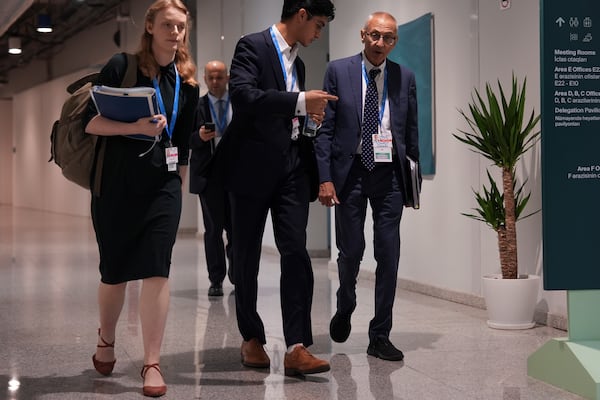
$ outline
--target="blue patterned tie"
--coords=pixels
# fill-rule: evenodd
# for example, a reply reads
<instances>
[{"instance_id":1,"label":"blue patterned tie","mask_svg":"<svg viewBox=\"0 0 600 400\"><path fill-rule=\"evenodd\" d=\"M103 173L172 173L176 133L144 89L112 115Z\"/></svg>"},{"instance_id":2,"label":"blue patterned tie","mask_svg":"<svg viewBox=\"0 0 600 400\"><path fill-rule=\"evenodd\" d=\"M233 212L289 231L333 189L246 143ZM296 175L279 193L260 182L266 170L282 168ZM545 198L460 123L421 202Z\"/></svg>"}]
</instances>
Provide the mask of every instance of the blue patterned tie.
<instances>
[{"instance_id":1,"label":"blue patterned tie","mask_svg":"<svg viewBox=\"0 0 600 400\"><path fill-rule=\"evenodd\" d=\"M217 124L219 127L221 123L226 111L225 110L225 104L224 100L220 99L217 102ZM218 133L220 137L224 133L219 131Z\"/></svg>"},{"instance_id":2,"label":"blue patterned tie","mask_svg":"<svg viewBox=\"0 0 600 400\"><path fill-rule=\"evenodd\" d=\"M379 100L377 88L375 81L376 76L381 72L380 69L373 68L369 73L369 80L367 86L363 116L362 143L362 149L361 160L363 164L369 171L373 170L375 166L373 148L372 135L377 134L379 107Z\"/></svg>"}]
</instances>

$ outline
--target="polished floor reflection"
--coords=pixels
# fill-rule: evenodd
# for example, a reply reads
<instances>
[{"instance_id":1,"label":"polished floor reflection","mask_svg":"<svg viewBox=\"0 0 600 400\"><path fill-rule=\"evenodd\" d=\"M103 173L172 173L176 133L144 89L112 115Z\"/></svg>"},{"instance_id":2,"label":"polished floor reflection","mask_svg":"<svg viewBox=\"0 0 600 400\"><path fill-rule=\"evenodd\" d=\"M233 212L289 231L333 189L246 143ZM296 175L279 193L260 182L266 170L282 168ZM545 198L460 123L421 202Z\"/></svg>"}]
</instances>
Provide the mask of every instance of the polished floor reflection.
<instances>
[{"instance_id":1,"label":"polished floor reflection","mask_svg":"<svg viewBox=\"0 0 600 400\"><path fill-rule=\"evenodd\" d=\"M353 332L345 344L332 343L327 332L337 285L335 272L327 270L327 260L315 259L315 290L313 312L314 354L331 360L331 371L301 379L285 377L283 373L284 346L281 325L278 286L278 257L265 251L260 276L259 305L267 330L267 351L272 359L270 371L251 370L240 365L239 347L242 341L236 326L233 287L225 282L225 297L214 300L207 298L208 283L201 240L192 235L180 235L175 248L171 278L172 297L161 365L168 387L167 399L234 399L405 400L492 400L575 399L579 397L528 377L526 373L526 357L552 337L566 336L565 332L543 326L523 331L498 331L486 327L484 311L399 289L396 301L392 341L405 352L405 362L386 362L366 355L368 322L373 308L373 281L361 279L358 290L359 306L352 320ZM96 294L98 278L95 238L89 219L0 206L0 399L14 400L49 399L142 399L140 369L142 365L141 333L137 310L138 282L130 283L126 302L117 331L116 355L117 361L113 375L106 379L93 370L91 358L96 342L97 317Z\"/></svg>"}]
</instances>

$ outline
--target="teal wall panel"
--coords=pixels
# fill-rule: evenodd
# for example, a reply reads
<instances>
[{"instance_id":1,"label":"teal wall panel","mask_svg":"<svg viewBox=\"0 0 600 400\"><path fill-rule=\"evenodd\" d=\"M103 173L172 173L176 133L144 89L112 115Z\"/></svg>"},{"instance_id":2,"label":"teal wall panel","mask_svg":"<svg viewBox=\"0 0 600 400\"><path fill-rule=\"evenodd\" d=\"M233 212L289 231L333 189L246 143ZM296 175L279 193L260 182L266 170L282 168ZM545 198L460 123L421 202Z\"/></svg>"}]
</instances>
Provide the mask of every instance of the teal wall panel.
<instances>
[{"instance_id":1,"label":"teal wall panel","mask_svg":"<svg viewBox=\"0 0 600 400\"><path fill-rule=\"evenodd\" d=\"M389 55L390 59L411 69L415 74L417 89L420 159L422 175L435 175L434 137L434 119L433 96L434 92L433 77L433 15L428 13L412 21L398 26L398 43Z\"/></svg>"},{"instance_id":2,"label":"teal wall panel","mask_svg":"<svg viewBox=\"0 0 600 400\"><path fill-rule=\"evenodd\" d=\"M571 289L600 289L600 144L600 2L596 0L541 0L541 70L542 186L544 286L546 290Z\"/></svg>"}]
</instances>

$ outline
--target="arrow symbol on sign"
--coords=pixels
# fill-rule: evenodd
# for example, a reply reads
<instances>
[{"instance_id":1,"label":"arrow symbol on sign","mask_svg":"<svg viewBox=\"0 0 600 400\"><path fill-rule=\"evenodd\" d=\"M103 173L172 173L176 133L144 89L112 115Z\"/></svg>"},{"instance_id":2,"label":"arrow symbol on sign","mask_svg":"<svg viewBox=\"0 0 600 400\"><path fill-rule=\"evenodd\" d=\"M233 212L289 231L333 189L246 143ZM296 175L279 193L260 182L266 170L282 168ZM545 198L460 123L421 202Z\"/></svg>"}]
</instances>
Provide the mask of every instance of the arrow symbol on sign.
<instances>
[{"instance_id":1,"label":"arrow symbol on sign","mask_svg":"<svg viewBox=\"0 0 600 400\"><path fill-rule=\"evenodd\" d=\"M562 27L562 26L566 21L561 17L559 17L555 22L560 26L558 27Z\"/></svg>"}]
</instances>

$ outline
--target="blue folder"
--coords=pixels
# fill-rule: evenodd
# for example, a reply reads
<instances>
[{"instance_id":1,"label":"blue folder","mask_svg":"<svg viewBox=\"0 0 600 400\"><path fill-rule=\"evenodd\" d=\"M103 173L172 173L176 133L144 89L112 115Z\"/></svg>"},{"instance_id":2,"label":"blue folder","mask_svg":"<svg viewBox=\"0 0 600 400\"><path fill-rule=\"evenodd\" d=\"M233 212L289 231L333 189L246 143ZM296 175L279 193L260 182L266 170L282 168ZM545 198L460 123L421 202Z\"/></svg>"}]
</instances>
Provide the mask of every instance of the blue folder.
<instances>
[{"instance_id":1,"label":"blue folder","mask_svg":"<svg viewBox=\"0 0 600 400\"><path fill-rule=\"evenodd\" d=\"M157 113L158 107L154 88L146 87L122 88L109 87L109 86L96 85L90 89L92 97L99 114L112 120L123 122L134 122L141 118L146 117L150 118ZM154 137L139 134L137 135L127 135L127 137L138 139L154 141Z\"/></svg>"},{"instance_id":2,"label":"blue folder","mask_svg":"<svg viewBox=\"0 0 600 400\"><path fill-rule=\"evenodd\" d=\"M98 111L100 115L113 120L124 122L134 122L143 117L150 117L158 113L155 111L158 109L155 92L154 88L146 87L122 88L116 88L105 86L92 86L91 93Z\"/></svg>"}]
</instances>

